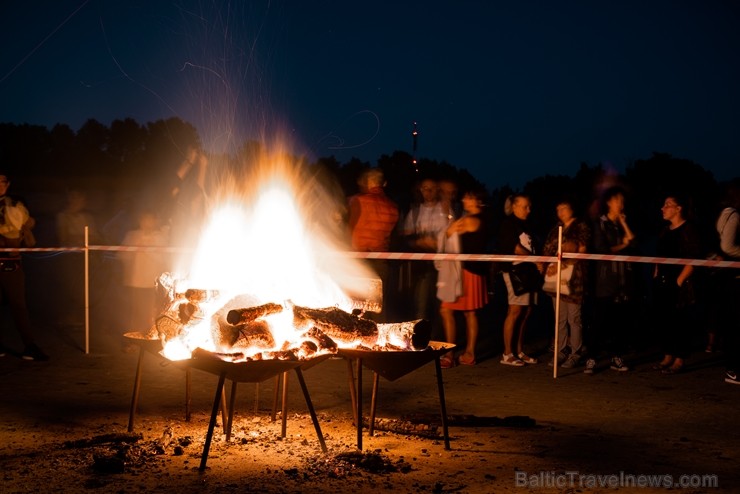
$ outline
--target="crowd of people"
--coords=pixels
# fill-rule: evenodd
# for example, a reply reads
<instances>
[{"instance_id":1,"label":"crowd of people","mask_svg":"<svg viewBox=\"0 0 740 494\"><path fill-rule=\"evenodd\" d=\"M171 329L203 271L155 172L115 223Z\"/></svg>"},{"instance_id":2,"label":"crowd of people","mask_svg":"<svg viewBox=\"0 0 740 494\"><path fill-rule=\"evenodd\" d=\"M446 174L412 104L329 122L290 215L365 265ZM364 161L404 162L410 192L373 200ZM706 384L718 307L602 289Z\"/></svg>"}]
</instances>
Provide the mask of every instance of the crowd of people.
<instances>
[{"instance_id":1,"label":"crowd of people","mask_svg":"<svg viewBox=\"0 0 740 494\"><path fill-rule=\"evenodd\" d=\"M448 343L462 343L441 358L442 367L475 366L480 356L481 311L489 305L497 283L507 308L502 317L500 364L518 368L539 364L543 354L550 365L571 368L583 365L583 373L593 374L602 358L614 372L628 372L628 351L647 336L634 331L635 321L644 315L645 285L635 261L561 258L559 301L553 289L558 264L538 262L537 257L561 253L637 255L640 238L625 214L626 192L617 186L602 192L599 215L581 215L576 199L563 196L554 207L552 229L541 241L528 220L534 206L527 194L513 194L501 206L489 204L484 190L476 187L460 191L454 180L423 177L416 183L409 206L405 212L385 192L385 176L379 168L366 169L358 178L358 192L346 199L347 248L359 252L404 252L463 254L498 254L508 257L500 261L452 260L395 262L385 259L368 260L368 266L383 282L383 301L402 305L403 317L429 320ZM732 268L712 269L671 262L650 266L649 311L662 358L651 367L668 375L682 372L694 348L697 332L707 331L706 351L715 351L720 340L727 359L726 382L738 384L740 341L740 270ZM115 244L132 247L161 247L191 243L205 210L206 194L205 180L208 161L202 151L189 150L165 194L169 208L162 209L142 200L131 208L133 214ZM710 252L717 259L740 262L740 189L737 180L728 183L714 227L714 239L703 238L693 221L689 199L680 194L667 194L661 210L641 214L662 214L664 226L657 236L654 254L660 258L705 259ZM8 194L9 176L0 170L0 249L0 297L6 302L24 346L22 359L43 361L49 358L36 344L25 298L25 278L21 255L14 248L34 246L34 220L23 202ZM166 268L167 258L155 249L130 250L118 253L129 327L147 327L156 315L154 281ZM73 189L55 219L60 246L81 247L85 240L79 233L90 228L90 244L103 243L94 218L86 209L84 193ZM527 337L535 308L558 304L557 339L552 334L550 353L538 352ZM81 272L78 256L60 271L70 287L67 306L72 314L81 314ZM503 219L494 225L492 208L502 207ZM377 316L381 321L389 317L386 309ZM0 356L9 351L0 341Z\"/></svg>"},{"instance_id":2,"label":"crowd of people","mask_svg":"<svg viewBox=\"0 0 740 494\"><path fill-rule=\"evenodd\" d=\"M348 223L351 237L378 235L377 250L351 243L356 250L390 251L392 234L398 232L400 248L410 252L438 253L499 254L510 258L499 261L411 261L399 266L401 285L408 293L408 316L441 321L445 341L456 344L463 334L456 327L461 322L465 324L464 345L440 358L443 368L475 364L480 329L479 312L489 303L490 285L502 280L508 308L503 322L500 364L519 368L540 363L526 337L533 310L548 299L555 305L556 292L547 281L556 278L558 264L537 262L536 256L554 256L560 253L605 254L619 256L608 261L562 257L556 342L553 337L549 364L570 368L583 365L583 373L593 374L602 358L614 372L629 372L628 352L653 337L662 357L651 368L668 375L682 372L698 335L706 335L708 352L715 351L717 332L721 333L727 363L726 382L737 384L740 319L740 269L698 267L670 259L716 259L740 262L740 190L737 179L727 184L712 238L702 238L691 214L690 199L678 193L667 195L659 212L665 224L657 236L654 256L669 260L649 265L649 287L647 291L635 260L618 257L639 255L639 239L625 214L626 191L616 186L605 190L600 199L601 211L594 218L579 216L575 199L566 197L557 202L554 213L557 221L541 243L528 221L534 203L526 194L514 194L506 199L504 218L494 230L482 190L463 190L458 200L455 182L426 177L418 181L413 203L404 215L383 192L382 171L372 168L376 186L372 197L382 198L383 214L373 220L379 209L358 207L369 195L365 190L350 198L352 220ZM635 332L636 321L646 313L655 331L651 337ZM385 282L394 283L387 261L376 273ZM523 261L511 260L510 256L524 256Z\"/></svg>"}]
</instances>

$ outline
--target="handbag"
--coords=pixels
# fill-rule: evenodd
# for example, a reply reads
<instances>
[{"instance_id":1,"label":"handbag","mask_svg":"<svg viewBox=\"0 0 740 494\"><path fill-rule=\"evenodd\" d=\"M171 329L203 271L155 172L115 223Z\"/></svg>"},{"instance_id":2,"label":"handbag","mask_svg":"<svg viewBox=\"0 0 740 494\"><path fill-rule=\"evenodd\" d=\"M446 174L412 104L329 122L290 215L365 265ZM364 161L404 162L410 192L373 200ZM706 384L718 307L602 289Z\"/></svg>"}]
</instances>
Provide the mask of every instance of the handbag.
<instances>
[{"instance_id":1,"label":"handbag","mask_svg":"<svg viewBox=\"0 0 740 494\"><path fill-rule=\"evenodd\" d=\"M542 275L539 271L534 263L528 262L524 262L517 264L512 264L509 273L512 288L516 296L522 295L526 293L539 291L542 287L543 281Z\"/></svg>"},{"instance_id":2,"label":"handbag","mask_svg":"<svg viewBox=\"0 0 740 494\"><path fill-rule=\"evenodd\" d=\"M553 295L557 293L557 264L554 263L549 264L544 277L544 281L542 289L546 292ZM574 269L574 263L561 263L560 295L570 295L570 281L572 277Z\"/></svg>"}]
</instances>

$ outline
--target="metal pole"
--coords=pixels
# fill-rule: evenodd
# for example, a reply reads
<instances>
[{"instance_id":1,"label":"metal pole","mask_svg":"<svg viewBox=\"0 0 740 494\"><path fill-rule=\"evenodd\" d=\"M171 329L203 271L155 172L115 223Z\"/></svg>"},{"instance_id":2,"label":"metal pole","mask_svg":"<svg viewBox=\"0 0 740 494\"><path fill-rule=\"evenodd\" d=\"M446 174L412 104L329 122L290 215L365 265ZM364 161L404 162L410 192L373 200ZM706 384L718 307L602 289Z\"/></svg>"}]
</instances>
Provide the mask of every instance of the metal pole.
<instances>
[{"instance_id":1,"label":"metal pole","mask_svg":"<svg viewBox=\"0 0 740 494\"><path fill-rule=\"evenodd\" d=\"M560 301L561 265L562 261L562 236L563 228L561 225L558 229L557 268L555 302L555 336L553 362L553 378L557 378L559 347L559 323Z\"/></svg>"},{"instance_id":2,"label":"metal pole","mask_svg":"<svg viewBox=\"0 0 740 494\"><path fill-rule=\"evenodd\" d=\"M84 241L85 245L84 256L84 268L85 270L84 289L85 319L85 353L90 354L90 328L89 305L89 227L85 225L84 234Z\"/></svg>"}]
</instances>

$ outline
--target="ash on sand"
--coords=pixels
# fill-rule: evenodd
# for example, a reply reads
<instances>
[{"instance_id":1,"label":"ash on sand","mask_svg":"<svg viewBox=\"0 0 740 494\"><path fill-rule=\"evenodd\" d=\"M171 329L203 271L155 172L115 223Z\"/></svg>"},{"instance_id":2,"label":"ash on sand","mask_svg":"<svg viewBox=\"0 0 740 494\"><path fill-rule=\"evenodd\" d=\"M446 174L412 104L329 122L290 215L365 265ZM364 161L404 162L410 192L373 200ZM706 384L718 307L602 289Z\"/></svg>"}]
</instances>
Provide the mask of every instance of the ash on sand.
<instances>
[{"instance_id":1,"label":"ash on sand","mask_svg":"<svg viewBox=\"0 0 740 494\"><path fill-rule=\"evenodd\" d=\"M684 373L668 377L650 369L657 355L631 355L631 372L617 374L606 368L586 377L580 368L563 370L552 380L552 369L542 365L514 369L498 364L498 358L482 356L475 368L457 367L443 372L448 415L456 420L450 425L451 450L445 450L443 440L378 430L372 437L364 430L362 451L357 451L344 359L329 359L303 373L329 452L322 453L302 395L293 381L289 388L286 438L281 438L281 423L269 421L275 384L267 382L253 395L254 386L239 385L231 441L227 443L220 425L215 429L205 472L199 469L217 378L206 372L192 372L191 421L183 420L184 372L148 354L144 359L141 391L133 438L126 433L138 355L120 352L120 342L93 332L91 353L87 355L71 343L83 341L84 334L48 328L38 331L39 344L52 356L50 362L26 362L11 354L0 359L0 493L98 493L345 493L552 493L577 492L568 489L524 488L514 483L517 472L535 475L540 472L596 474L717 475L719 489L680 488L682 494L740 492L740 476L737 469L740 444L735 410L740 409L738 387L724 383L721 355L694 353ZM377 409L379 416L391 421L420 416L437 419L439 408L434 365L426 365L391 383L381 379ZM363 373L366 415L370 404L371 372ZM634 494L634 487L580 491ZM639 494L665 494L665 488L640 488ZM517 417L533 417L537 427L525 427ZM5 333L5 346L21 346ZM493 416L518 419L493 421ZM252 407L249 396L261 399Z\"/></svg>"},{"instance_id":2,"label":"ash on sand","mask_svg":"<svg viewBox=\"0 0 740 494\"><path fill-rule=\"evenodd\" d=\"M235 421L231 442L225 441L219 427L215 431L205 472L199 470L208 417L198 413L191 423L148 422L145 433L102 432L88 437L68 439L11 457L2 455L4 493L45 492L51 488L63 492L98 490L102 492L187 492L191 489L200 492L343 492L348 485L354 485L360 490L378 483L386 483L391 476L408 474L415 469L403 456L396 456L380 449L360 451L350 442L338 441L330 434L324 434L333 444L325 454L321 451L309 416L300 414L290 415L288 428L300 431L283 438L280 434L280 421L272 422L265 418L255 417ZM320 416L320 420L327 424L351 422L351 416L341 417ZM355 428L351 427L340 434L350 438ZM428 448L419 447L420 456L428 455ZM409 439L418 446L427 441ZM421 489L427 491L435 486L430 484ZM346 429L343 425L333 430Z\"/></svg>"}]
</instances>

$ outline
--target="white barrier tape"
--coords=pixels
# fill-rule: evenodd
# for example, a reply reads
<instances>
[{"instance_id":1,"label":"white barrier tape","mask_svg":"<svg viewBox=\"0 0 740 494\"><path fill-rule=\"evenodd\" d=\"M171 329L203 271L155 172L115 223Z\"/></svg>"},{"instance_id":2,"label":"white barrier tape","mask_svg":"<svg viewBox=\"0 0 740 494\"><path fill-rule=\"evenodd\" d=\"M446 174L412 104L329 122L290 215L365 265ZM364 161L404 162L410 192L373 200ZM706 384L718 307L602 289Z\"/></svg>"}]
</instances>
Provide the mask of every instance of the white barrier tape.
<instances>
[{"instance_id":1,"label":"white barrier tape","mask_svg":"<svg viewBox=\"0 0 740 494\"><path fill-rule=\"evenodd\" d=\"M740 268L740 262L733 261L710 260L653 257L647 256L626 256L574 253L563 253L561 257L565 258L591 260L604 261L635 262L640 263L667 264L689 265L696 266L717 267Z\"/></svg>"},{"instance_id":2,"label":"white barrier tape","mask_svg":"<svg viewBox=\"0 0 740 494\"><path fill-rule=\"evenodd\" d=\"M527 256L483 254L457 254L423 253L381 252L355 252L347 251L338 253L353 258L382 260L443 261L467 261L508 262L512 261L533 262L557 262L557 256ZM562 253L562 259L573 259L597 261L611 261L662 264L670 264L728 268L740 268L740 261L729 261L671 258L644 256L625 256L605 254ZM135 252L146 252L179 253L192 251L192 249L180 247L148 247L91 245L86 249L92 251ZM48 248L0 248L0 252L84 252L86 247L50 247Z\"/></svg>"}]
</instances>

